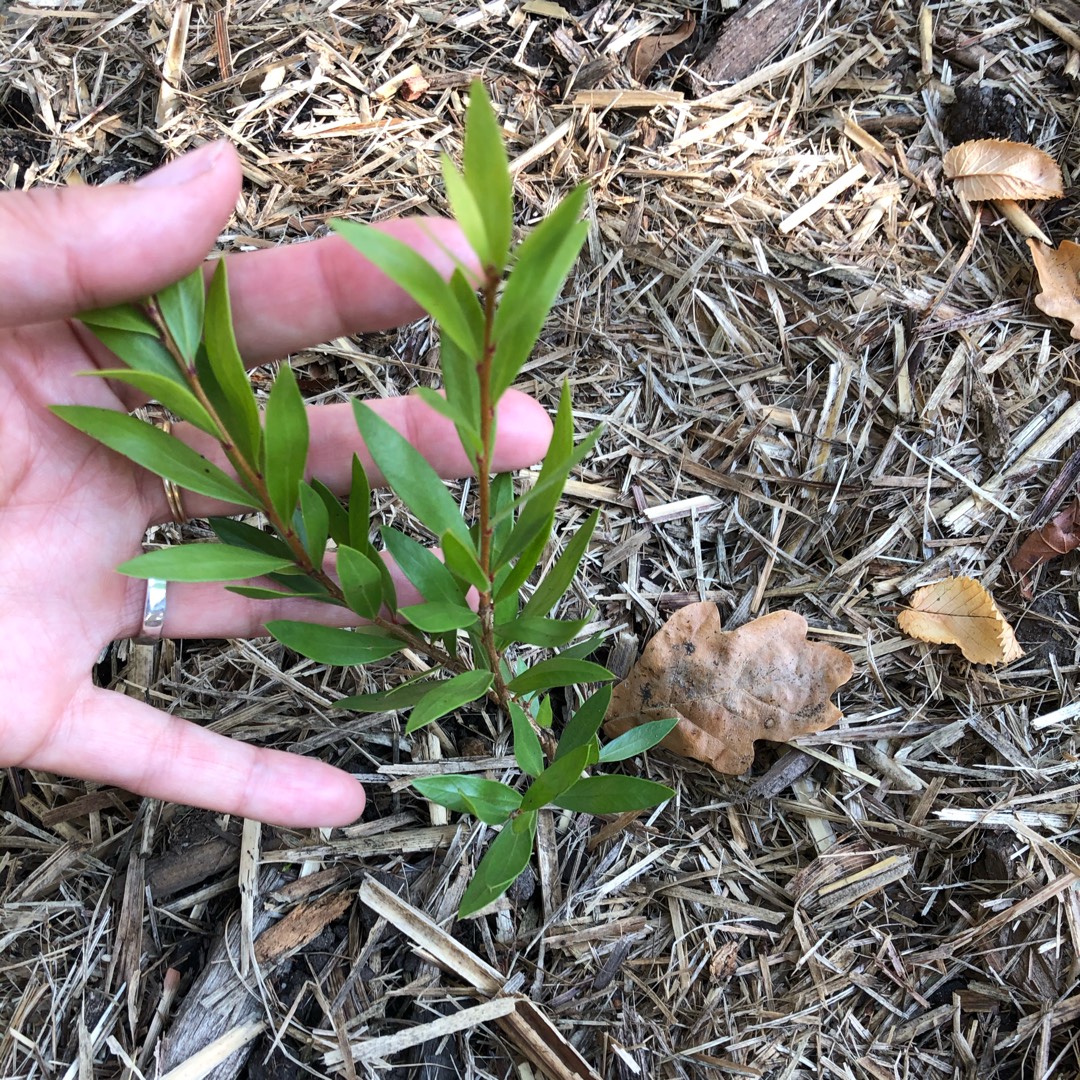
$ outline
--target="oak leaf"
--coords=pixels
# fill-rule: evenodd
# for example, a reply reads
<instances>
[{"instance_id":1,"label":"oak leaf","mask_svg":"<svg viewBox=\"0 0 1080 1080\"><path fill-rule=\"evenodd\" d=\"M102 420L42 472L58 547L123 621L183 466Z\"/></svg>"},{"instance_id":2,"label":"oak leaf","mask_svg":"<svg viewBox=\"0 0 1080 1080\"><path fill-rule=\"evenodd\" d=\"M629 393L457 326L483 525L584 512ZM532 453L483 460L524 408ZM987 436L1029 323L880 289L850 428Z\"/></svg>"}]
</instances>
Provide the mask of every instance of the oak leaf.
<instances>
[{"instance_id":1,"label":"oak leaf","mask_svg":"<svg viewBox=\"0 0 1080 1080\"><path fill-rule=\"evenodd\" d=\"M945 579L917 590L911 597L908 608L901 612L898 618L899 627L907 635L926 642L957 645L966 659L973 663L993 664L1010 663L1024 655L1012 629L985 588L971 577L958 577Z\"/></svg>"},{"instance_id":2,"label":"oak leaf","mask_svg":"<svg viewBox=\"0 0 1080 1080\"><path fill-rule=\"evenodd\" d=\"M1034 567L1080 547L1080 499L1079 498L1039 530L1029 535L1008 564L1017 574L1024 575ZM1030 595L1030 585L1026 580L1023 585L1025 595Z\"/></svg>"},{"instance_id":3,"label":"oak leaf","mask_svg":"<svg viewBox=\"0 0 1080 1080\"><path fill-rule=\"evenodd\" d=\"M1063 241L1057 249L1029 238L1028 243L1042 290L1035 298L1035 305L1049 316L1067 320L1072 323L1071 338L1080 339L1080 245L1068 240Z\"/></svg>"},{"instance_id":4,"label":"oak leaf","mask_svg":"<svg viewBox=\"0 0 1080 1080\"><path fill-rule=\"evenodd\" d=\"M806 641L807 621L794 611L780 611L757 619L731 632L723 632L715 603L696 603L678 610L651 640L627 678L614 688L604 729L610 738L651 720L677 718L679 723L660 745L676 753L708 763L720 772L737 775L752 765L755 739L783 741L833 725L842 716L830 696L853 676L854 664L847 654L827 644Z\"/></svg>"},{"instance_id":5,"label":"oak leaf","mask_svg":"<svg viewBox=\"0 0 1080 1080\"><path fill-rule=\"evenodd\" d=\"M671 33L645 36L634 42L627 55L627 64L631 75L637 82L642 82L653 68L666 53L689 38L696 30L696 20L693 14L687 13L682 22Z\"/></svg>"},{"instance_id":6,"label":"oak leaf","mask_svg":"<svg viewBox=\"0 0 1080 1080\"><path fill-rule=\"evenodd\" d=\"M1039 200L1062 197L1063 193L1061 169L1051 156L1029 144L996 139L966 141L954 147L943 158L944 175L954 182L955 191L970 201L997 200Z\"/></svg>"}]
</instances>

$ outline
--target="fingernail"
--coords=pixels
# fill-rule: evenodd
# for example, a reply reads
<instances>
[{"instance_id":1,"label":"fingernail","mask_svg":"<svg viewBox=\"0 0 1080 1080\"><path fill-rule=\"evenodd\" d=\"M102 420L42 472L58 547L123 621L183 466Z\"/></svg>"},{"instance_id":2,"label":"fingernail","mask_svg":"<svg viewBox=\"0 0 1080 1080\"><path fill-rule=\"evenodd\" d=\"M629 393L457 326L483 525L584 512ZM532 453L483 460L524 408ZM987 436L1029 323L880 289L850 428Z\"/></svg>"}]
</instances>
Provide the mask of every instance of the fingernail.
<instances>
[{"instance_id":1,"label":"fingernail","mask_svg":"<svg viewBox=\"0 0 1080 1080\"><path fill-rule=\"evenodd\" d=\"M147 188L162 188L182 185L210 171L220 158L226 144L220 140L184 154L173 161L136 181L135 186Z\"/></svg>"}]
</instances>

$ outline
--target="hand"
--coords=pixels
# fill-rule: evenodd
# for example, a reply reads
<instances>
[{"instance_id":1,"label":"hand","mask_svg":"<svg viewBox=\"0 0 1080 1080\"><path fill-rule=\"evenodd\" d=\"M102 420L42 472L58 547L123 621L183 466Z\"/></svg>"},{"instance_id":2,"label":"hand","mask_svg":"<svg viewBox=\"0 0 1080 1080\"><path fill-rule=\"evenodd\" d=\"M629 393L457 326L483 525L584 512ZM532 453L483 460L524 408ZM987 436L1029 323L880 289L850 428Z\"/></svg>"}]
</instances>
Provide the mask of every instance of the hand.
<instances>
[{"instance_id":1,"label":"hand","mask_svg":"<svg viewBox=\"0 0 1080 1080\"><path fill-rule=\"evenodd\" d=\"M355 820L365 807L363 789L349 774L313 759L243 744L91 683L91 669L106 643L141 632L146 582L120 575L113 568L139 552L146 527L171 519L161 480L67 426L48 411L51 404L80 403L128 410L142 403L128 388L77 373L115 361L71 318L75 313L147 295L193 270L212 247L238 196L241 174L233 148L217 142L184 156L133 185L35 190L0 195L0 589L0 764L62 773L111 784L145 795L297 827L341 825ZM334 238L228 257L235 321L242 354L254 365L347 333L388 328L419 316L412 302L342 241ZM170 584L164 636L237 637L260 635L265 621L281 617L327 619L326 606L245 600L217 585ZM451 425L412 396L373 403L446 477L466 475L469 468ZM369 464L347 404L311 407L312 472L339 493L347 491L353 451ZM501 402L495 467L504 470L525 467L543 456L551 424L539 405L512 391ZM385 228L412 244L446 274L453 266L447 250L472 259L456 225L426 218L388 223ZM186 491L183 506L191 517L234 510ZM185 424L173 432L210 453Z\"/></svg>"}]
</instances>

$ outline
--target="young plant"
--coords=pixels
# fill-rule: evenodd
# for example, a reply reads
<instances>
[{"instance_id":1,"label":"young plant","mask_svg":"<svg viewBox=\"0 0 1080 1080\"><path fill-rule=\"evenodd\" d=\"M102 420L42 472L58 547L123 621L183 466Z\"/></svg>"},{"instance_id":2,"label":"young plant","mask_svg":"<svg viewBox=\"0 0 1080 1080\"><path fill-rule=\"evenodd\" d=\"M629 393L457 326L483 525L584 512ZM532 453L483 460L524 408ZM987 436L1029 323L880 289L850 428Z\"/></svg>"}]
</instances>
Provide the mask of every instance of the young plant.
<instances>
[{"instance_id":1,"label":"young plant","mask_svg":"<svg viewBox=\"0 0 1080 1080\"><path fill-rule=\"evenodd\" d=\"M87 313L81 319L126 366L91 373L127 382L218 441L235 475L230 475L170 435L134 417L95 407L57 406L54 411L75 427L176 485L265 514L272 534L233 518L210 519L219 543L182 545L149 552L118 567L125 575L191 582L233 582L264 576L269 584L227 586L250 598L304 597L349 609L367 622L358 629L339 629L296 620L271 621L267 629L285 646L320 663L348 666L382 659L406 648L426 654L433 669L385 692L344 698L338 706L359 711L408 710L407 734L477 701L496 708L509 726L522 778L512 785L468 774L425 777L412 784L426 798L500 829L462 897L461 915L473 914L500 896L531 859L539 810L548 805L591 813L619 813L658 805L674 793L662 784L624 775L584 775L592 766L631 758L661 741L675 720L640 726L601 748L597 735L609 703L611 672L587 659L599 641L580 639L587 621L551 617L572 582L597 521L596 512L569 538L559 559L523 598L555 526L557 505L570 473L596 443L598 428L575 444L569 391L564 383L550 447L534 485L517 494L511 475L491 475L497 405L524 365L586 237L584 185L575 189L517 245L512 245L512 182L497 120L481 84L473 83L467 113L462 171L444 156L443 175L454 214L481 263L479 278L460 265L447 282L409 246L373 228L339 219L332 228L420 303L439 325L443 393L416 391L431 407L452 421L475 472L476 503L470 514L416 450L369 407L354 401L355 420L369 452L392 490L439 542L442 559L401 530L371 524L369 481L355 456L349 497L343 503L320 481L305 482L308 441L305 407L290 366L282 364L261 414L235 342L224 261L218 262L207 289L201 269L144 301ZM424 601L402 607L373 533ZM552 690L583 697L556 741L552 736ZM554 653L528 667L517 654L519 646L541 647Z\"/></svg>"}]
</instances>

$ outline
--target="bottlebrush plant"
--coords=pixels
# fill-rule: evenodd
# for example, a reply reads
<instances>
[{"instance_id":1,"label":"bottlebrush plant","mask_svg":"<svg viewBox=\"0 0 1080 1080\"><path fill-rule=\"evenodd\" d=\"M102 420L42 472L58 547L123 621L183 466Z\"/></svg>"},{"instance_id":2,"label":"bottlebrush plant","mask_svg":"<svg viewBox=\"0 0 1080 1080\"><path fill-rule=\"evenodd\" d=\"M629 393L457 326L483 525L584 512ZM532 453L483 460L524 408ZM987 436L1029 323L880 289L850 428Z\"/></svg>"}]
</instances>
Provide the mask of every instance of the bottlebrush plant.
<instances>
[{"instance_id":1,"label":"bottlebrush plant","mask_svg":"<svg viewBox=\"0 0 1080 1080\"><path fill-rule=\"evenodd\" d=\"M232 476L168 433L131 415L94 407L56 406L55 413L83 432L178 486L263 513L273 533L233 518L210 519L219 542L183 544L148 552L118 567L131 576L189 582L237 582L260 576L266 583L228 586L249 598L303 597L348 609L366 621L356 630L293 620L270 621L266 628L281 644L319 663L345 666L372 663L409 648L428 657L432 670L383 692L343 698L337 706L357 711L407 710L407 735L464 707L497 709L510 729L521 777L510 784L469 774L428 776L412 782L419 795L499 829L464 893L460 915L475 913L499 897L528 865L533 849L539 810L548 805L590 813L619 813L658 805L674 793L664 785L628 775L587 775L588 769L634 756L660 742L677 721L643 724L601 747L597 734L609 703L613 674L588 658L599 641L581 637L588 620L550 617L573 580L597 521L597 511L567 539L561 555L538 581L532 581L556 523L556 509L568 477L597 441L598 428L575 444L569 390L564 383L550 446L534 485L518 493L511 474L491 475L496 407L521 371L587 235L581 216L588 190L578 186L516 245L512 243L513 185L498 123L482 85L473 83L466 117L463 171L444 156L443 173L452 211L483 266L479 279L460 266L447 281L406 244L371 227L338 219L331 227L421 304L438 324L443 392L415 391L452 423L475 470L475 498L464 508L418 451L364 403L353 402L356 422L373 460L398 498L438 540L441 558L404 531L371 523L369 479L354 456L349 498L342 502L317 478L307 483L308 428L304 403L291 368L283 363L260 411L235 340L224 260L207 283L201 269L150 298L82 315L82 321L126 365L93 373L127 382L218 441L232 470ZM424 601L402 606L377 543L388 553ZM557 739L551 729L556 688L578 703ZM524 662L538 647L551 653L534 664Z\"/></svg>"}]
</instances>

